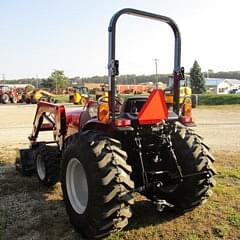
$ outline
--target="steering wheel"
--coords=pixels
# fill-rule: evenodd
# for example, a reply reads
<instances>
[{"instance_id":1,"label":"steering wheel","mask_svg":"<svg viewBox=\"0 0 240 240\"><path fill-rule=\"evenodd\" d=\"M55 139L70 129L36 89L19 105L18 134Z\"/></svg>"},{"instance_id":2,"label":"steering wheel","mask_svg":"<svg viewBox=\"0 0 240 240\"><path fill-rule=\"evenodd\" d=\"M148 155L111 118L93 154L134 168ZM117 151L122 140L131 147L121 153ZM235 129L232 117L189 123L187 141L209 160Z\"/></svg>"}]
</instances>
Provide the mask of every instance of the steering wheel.
<instances>
[{"instance_id":1,"label":"steering wheel","mask_svg":"<svg viewBox=\"0 0 240 240\"><path fill-rule=\"evenodd\" d=\"M115 107L115 111L116 113L120 113L121 108L122 104L121 99L120 97L115 97L115 104L116 102ZM97 100L98 105L99 104L104 103L108 103L108 96L103 96L101 97Z\"/></svg>"},{"instance_id":2,"label":"steering wheel","mask_svg":"<svg viewBox=\"0 0 240 240\"><path fill-rule=\"evenodd\" d=\"M108 96L103 96L99 98L98 97L97 103L99 104L104 103L108 103ZM122 105L122 103L120 97L115 97L115 100L116 104L121 105Z\"/></svg>"}]
</instances>

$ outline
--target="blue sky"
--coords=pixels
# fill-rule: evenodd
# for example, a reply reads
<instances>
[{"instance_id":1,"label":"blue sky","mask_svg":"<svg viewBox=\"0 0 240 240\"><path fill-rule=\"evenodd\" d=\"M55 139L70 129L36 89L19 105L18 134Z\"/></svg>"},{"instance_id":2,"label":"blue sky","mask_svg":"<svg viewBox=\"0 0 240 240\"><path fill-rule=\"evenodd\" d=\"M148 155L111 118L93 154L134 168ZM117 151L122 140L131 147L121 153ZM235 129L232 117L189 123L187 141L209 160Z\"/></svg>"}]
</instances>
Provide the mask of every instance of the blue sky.
<instances>
[{"instance_id":1,"label":"blue sky","mask_svg":"<svg viewBox=\"0 0 240 240\"><path fill-rule=\"evenodd\" d=\"M239 13L240 5L239 0L200 0L191 1L187 0L120 0L116 1L106 0L91 0L87 1L73 0L10 0L0 2L0 74L5 74L6 79L30 77L48 77L54 69L63 69L68 77L77 76L82 77L107 74L107 62L108 36L107 29L110 19L114 12L122 8L130 7L165 15L174 19L179 26L182 37L182 65L188 71L196 58L203 70L212 69L216 71L223 70L240 70L239 57L240 33L239 29L240 17ZM130 16L122 16L118 22L117 31L117 57L120 61L120 74L153 74L155 70L153 58L159 58L158 67L160 73L168 73L173 71L173 34L167 25Z\"/></svg>"}]
</instances>

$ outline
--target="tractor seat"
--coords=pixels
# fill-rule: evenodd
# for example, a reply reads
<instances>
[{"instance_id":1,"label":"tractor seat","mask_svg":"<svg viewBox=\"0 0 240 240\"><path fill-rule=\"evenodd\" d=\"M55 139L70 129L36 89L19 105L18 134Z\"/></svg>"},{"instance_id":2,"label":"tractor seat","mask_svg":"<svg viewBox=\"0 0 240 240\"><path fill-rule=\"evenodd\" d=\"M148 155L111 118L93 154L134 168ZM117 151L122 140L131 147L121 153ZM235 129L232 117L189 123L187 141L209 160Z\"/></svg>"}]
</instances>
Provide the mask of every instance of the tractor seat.
<instances>
[{"instance_id":1,"label":"tractor seat","mask_svg":"<svg viewBox=\"0 0 240 240\"><path fill-rule=\"evenodd\" d=\"M121 108L120 117L125 118L127 118L131 120L137 120L138 113L139 113L142 107L146 101L148 97L146 96L142 97L138 97L128 98L123 104Z\"/></svg>"}]
</instances>

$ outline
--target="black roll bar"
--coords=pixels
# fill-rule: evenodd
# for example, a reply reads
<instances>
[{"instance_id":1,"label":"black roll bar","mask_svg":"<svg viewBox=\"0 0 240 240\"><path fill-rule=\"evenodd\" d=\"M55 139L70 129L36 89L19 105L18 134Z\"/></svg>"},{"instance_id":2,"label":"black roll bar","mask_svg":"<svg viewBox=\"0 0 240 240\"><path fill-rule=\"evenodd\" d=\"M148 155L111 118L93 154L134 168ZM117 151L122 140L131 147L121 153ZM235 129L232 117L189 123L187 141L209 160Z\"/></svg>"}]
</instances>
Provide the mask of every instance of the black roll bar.
<instances>
[{"instance_id":1,"label":"black roll bar","mask_svg":"<svg viewBox=\"0 0 240 240\"><path fill-rule=\"evenodd\" d=\"M175 38L174 59L174 85L173 89L174 99L174 103L173 108L176 113L179 114L179 81L182 75L182 71L180 66L181 62L181 38L179 29L177 25L171 18L164 16L152 13L130 8L125 8L115 13L112 17L108 28L109 36L108 55L109 53L108 60L108 69L109 99L110 115L114 122L115 118L115 78L118 74L118 62L115 58L116 38L116 25L117 21L121 15L126 14L132 15L140 17L147 18L167 23L172 29L174 33Z\"/></svg>"}]
</instances>

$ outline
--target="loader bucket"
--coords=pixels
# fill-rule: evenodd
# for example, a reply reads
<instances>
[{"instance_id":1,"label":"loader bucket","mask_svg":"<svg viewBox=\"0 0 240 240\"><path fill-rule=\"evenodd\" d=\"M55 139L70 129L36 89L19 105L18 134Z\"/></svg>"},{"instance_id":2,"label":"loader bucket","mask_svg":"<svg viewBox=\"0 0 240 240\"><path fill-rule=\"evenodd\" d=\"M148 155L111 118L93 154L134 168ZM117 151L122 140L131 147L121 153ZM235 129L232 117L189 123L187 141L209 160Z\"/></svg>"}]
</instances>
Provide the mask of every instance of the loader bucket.
<instances>
[{"instance_id":1,"label":"loader bucket","mask_svg":"<svg viewBox=\"0 0 240 240\"><path fill-rule=\"evenodd\" d=\"M20 149L17 151L16 162L15 161L16 166L16 170L20 172L23 176L31 176L35 171L36 167L35 166L35 162L34 151L35 150L27 148L29 149Z\"/></svg>"}]
</instances>

